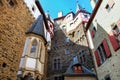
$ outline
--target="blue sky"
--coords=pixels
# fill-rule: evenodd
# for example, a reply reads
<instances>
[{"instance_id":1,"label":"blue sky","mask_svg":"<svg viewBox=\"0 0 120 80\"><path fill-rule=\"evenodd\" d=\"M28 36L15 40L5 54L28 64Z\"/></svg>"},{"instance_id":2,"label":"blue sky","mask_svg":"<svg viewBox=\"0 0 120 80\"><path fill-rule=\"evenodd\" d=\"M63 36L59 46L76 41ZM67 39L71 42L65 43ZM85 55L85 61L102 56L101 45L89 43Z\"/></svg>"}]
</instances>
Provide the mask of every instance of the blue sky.
<instances>
[{"instance_id":1,"label":"blue sky","mask_svg":"<svg viewBox=\"0 0 120 80\"><path fill-rule=\"evenodd\" d=\"M70 9L72 9L73 12L77 11L76 10L76 2L78 1L79 4L84 8L91 13L92 11L92 9L90 5L90 0L39 0L41 4L43 9L44 9L44 12L48 12L48 10L50 15L53 19L56 18L57 18L58 12L61 11L63 12L63 15L65 15L71 11Z\"/></svg>"}]
</instances>

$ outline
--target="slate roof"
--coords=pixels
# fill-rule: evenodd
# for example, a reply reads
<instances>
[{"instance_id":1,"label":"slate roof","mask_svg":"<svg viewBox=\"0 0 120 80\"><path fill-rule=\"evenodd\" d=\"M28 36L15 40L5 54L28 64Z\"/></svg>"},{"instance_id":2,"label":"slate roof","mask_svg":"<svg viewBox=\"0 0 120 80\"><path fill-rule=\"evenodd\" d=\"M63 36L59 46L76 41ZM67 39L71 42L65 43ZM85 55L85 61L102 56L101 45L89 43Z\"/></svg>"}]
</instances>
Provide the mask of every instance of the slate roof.
<instances>
[{"instance_id":1,"label":"slate roof","mask_svg":"<svg viewBox=\"0 0 120 80\"><path fill-rule=\"evenodd\" d=\"M95 73L94 73L88 69L84 66L82 66L77 59L73 61L72 61L67 70L64 74L66 76L88 76L86 75L91 76L95 76ZM74 73L73 70L73 66L76 65L81 65L82 68L83 73L82 71L82 73Z\"/></svg>"},{"instance_id":2,"label":"slate roof","mask_svg":"<svg viewBox=\"0 0 120 80\"><path fill-rule=\"evenodd\" d=\"M26 33L27 34L31 33L41 36L45 39L44 26L44 24L43 15L40 15L35 22L34 22Z\"/></svg>"}]
</instances>

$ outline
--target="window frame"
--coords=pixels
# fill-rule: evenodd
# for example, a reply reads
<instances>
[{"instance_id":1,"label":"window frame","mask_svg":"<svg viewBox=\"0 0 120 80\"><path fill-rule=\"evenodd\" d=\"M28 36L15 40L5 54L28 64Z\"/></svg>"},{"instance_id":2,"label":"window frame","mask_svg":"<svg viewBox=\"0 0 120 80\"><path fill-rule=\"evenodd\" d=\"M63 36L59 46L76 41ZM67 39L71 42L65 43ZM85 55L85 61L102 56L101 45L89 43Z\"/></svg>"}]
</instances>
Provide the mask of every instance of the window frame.
<instances>
[{"instance_id":1,"label":"window frame","mask_svg":"<svg viewBox=\"0 0 120 80\"><path fill-rule=\"evenodd\" d=\"M31 42L31 47L30 47L30 57L35 57L38 46L38 43L36 39ZM33 52L32 50L34 50ZM31 52L32 51L32 52Z\"/></svg>"},{"instance_id":2,"label":"window frame","mask_svg":"<svg viewBox=\"0 0 120 80\"><path fill-rule=\"evenodd\" d=\"M54 58L53 61L53 70L61 70L61 59L59 58Z\"/></svg>"},{"instance_id":3,"label":"window frame","mask_svg":"<svg viewBox=\"0 0 120 80\"><path fill-rule=\"evenodd\" d=\"M106 6L105 6L105 8L109 13L115 4L114 0L109 0ZM111 1L113 1L111 2ZM112 3L112 4L111 4Z\"/></svg>"},{"instance_id":4,"label":"window frame","mask_svg":"<svg viewBox=\"0 0 120 80\"><path fill-rule=\"evenodd\" d=\"M12 0L7 0L7 4L8 2L9 6L14 7L15 6L15 2Z\"/></svg>"},{"instance_id":5,"label":"window frame","mask_svg":"<svg viewBox=\"0 0 120 80\"><path fill-rule=\"evenodd\" d=\"M69 49L65 49L65 54L68 55L71 53Z\"/></svg>"}]
</instances>

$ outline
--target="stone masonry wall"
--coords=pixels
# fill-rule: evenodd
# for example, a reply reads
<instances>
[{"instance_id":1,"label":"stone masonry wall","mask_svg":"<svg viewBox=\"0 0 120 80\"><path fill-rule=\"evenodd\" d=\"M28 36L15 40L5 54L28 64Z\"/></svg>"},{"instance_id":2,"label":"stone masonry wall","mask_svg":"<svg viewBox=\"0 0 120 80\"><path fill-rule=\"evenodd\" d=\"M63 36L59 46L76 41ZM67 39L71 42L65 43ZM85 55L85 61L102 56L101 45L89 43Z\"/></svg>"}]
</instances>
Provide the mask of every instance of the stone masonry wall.
<instances>
[{"instance_id":1,"label":"stone masonry wall","mask_svg":"<svg viewBox=\"0 0 120 80\"><path fill-rule=\"evenodd\" d=\"M49 52L48 63L48 76L47 74L48 80L54 80L54 77L58 76L62 76L65 73L71 62L75 56L79 56L79 52L83 51L84 49L85 53L85 56L86 60L84 64L82 64L88 68L88 69L92 69L93 67L92 58L90 54L86 39L83 29L83 25L79 25L78 28L73 31L74 32L74 36L70 37L71 36L65 33L64 32L64 31L60 29L54 32L55 34L53 39L52 40L52 44L51 49L53 49ZM60 58L60 61L61 69L57 70L55 70L53 66L54 66L54 59L56 58ZM68 42L66 42L66 38L69 37L70 41ZM80 31L80 35L77 35L77 31ZM67 54L66 51L66 50L68 50L71 52ZM78 40L81 39L80 41Z\"/></svg>"},{"instance_id":2,"label":"stone masonry wall","mask_svg":"<svg viewBox=\"0 0 120 80\"><path fill-rule=\"evenodd\" d=\"M6 1L8 0L2 0L2 2L0 2L0 80L16 80L17 73L19 66L20 60L22 53L26 37L25 34L26 30L27 31L31 24L34 20L34 19L31 14L26 5L23 1L24 0L13 0L14 5L13 6L9 6L11 5Z\"/></svg>"}]
</instances>

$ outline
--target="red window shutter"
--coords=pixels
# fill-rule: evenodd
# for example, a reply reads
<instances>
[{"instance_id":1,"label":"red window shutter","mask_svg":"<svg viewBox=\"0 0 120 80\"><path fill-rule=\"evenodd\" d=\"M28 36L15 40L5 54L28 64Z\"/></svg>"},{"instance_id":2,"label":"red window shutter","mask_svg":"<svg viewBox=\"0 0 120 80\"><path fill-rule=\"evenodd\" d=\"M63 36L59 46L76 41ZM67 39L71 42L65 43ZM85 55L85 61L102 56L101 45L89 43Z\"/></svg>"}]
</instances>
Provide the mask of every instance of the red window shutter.
<instances>
[{"instance_id":1,"label":"red window shutter","mask_svg":"<svg viewBox=\"0 0 120 80\"><path fill-rule=\"evenodd\" d=\"M100 66L101 65L100 60L97 49L94 53L96 60L98 66Z\"/></svg>"},{"instance_id":2,"label":"red window shutter","mask_svg":"<svg viewBox=\"0 0 120 80\"><path fill-rule=\"evenodd\" d=\"M91 32L92 39L93 38L95 34L93 30Z\"/></svg>"},{"instance_id":3,"label":"red window shutter","mask_svg":"<svg viewBox=\"0 0 120 80\"><path fill-rule=\"evenodd\" d=\"M82 73L82 70L74 70L75 73Z\"/></svg>"},{"instance_id":4,"label":"red window shutter","mask_svg":"<svg viewBox=\"0 0 120 80\"><path fill-rule=\"evenodd\" d=\"M109 33L109 36L112 46L115 51L119 48L119 45L112 31Z\"/></svg>"},{"instance_id":5,"label":"red window shutter","mask_svg":"<svg viewBox=\"0 0 120 80\"><path fill-rule=\"evenodd\" d=\"M111 56L111 53L106 39L103 40L103 44L106 54L106 56L109 57Z\"/></svg>"}]
</instances>

